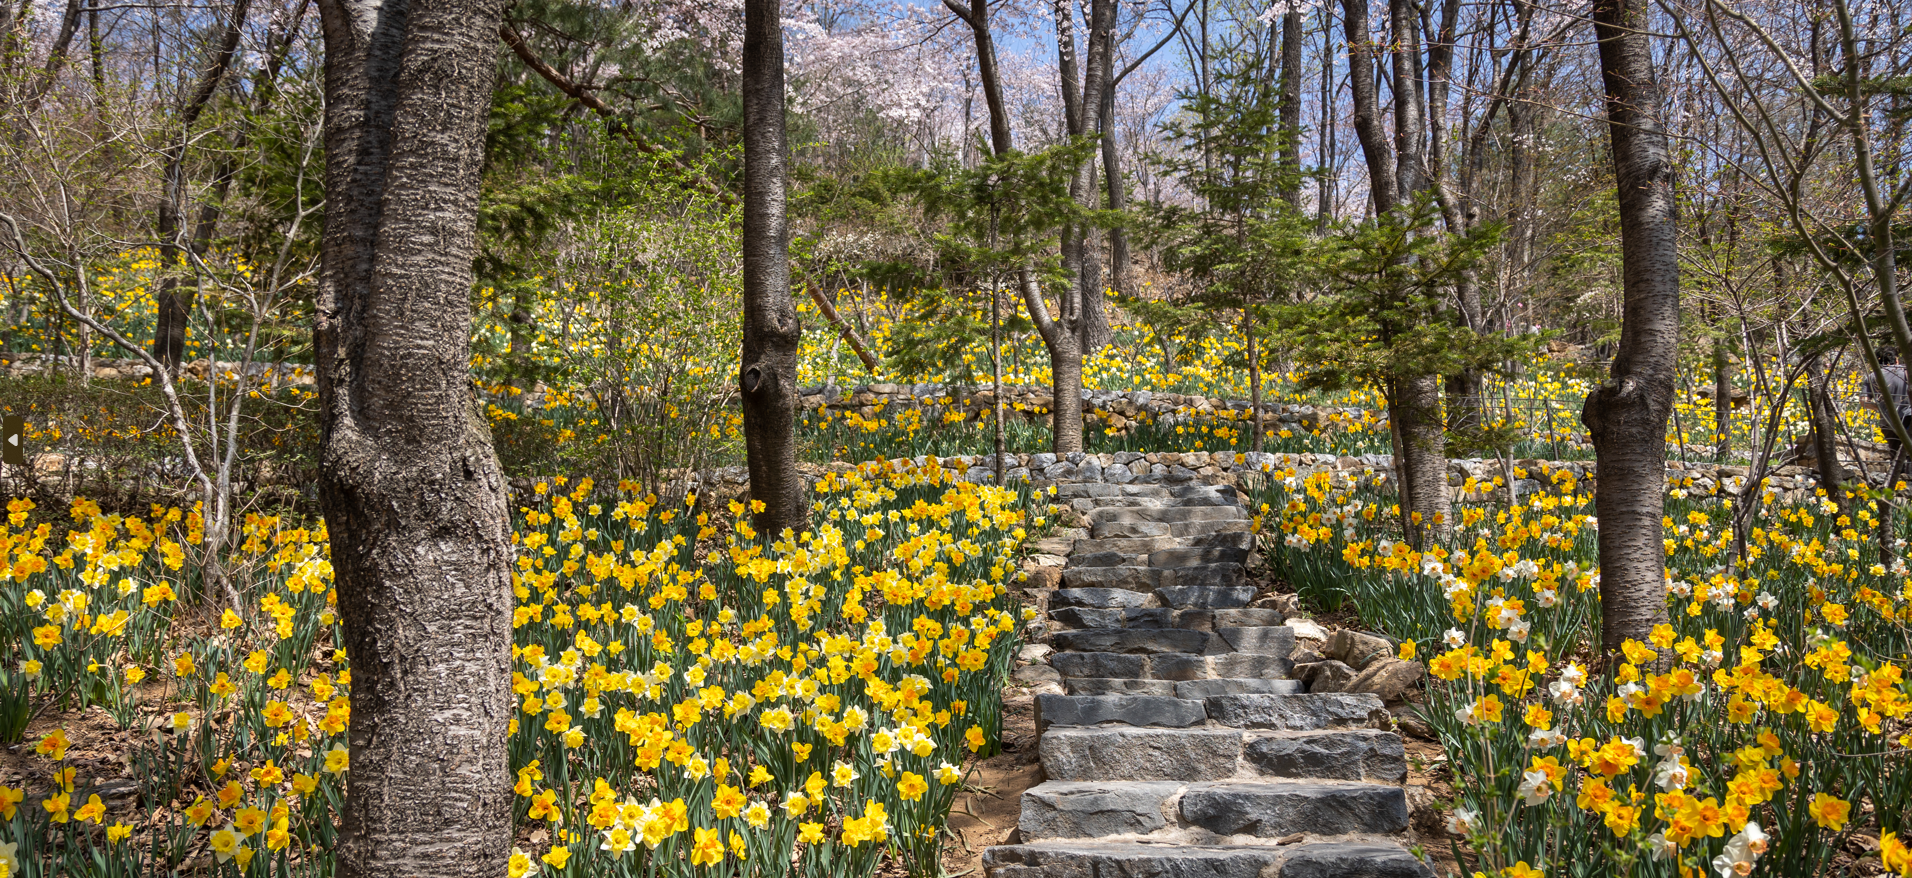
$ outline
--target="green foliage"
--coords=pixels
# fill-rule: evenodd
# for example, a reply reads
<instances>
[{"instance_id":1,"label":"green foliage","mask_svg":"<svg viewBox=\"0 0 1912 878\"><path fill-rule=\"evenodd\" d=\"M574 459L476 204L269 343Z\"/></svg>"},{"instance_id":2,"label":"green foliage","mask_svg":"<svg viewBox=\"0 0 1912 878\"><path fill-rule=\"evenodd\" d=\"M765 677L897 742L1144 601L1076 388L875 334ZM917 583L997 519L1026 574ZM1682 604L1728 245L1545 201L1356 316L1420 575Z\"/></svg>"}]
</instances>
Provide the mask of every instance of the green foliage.
<instances>
[{"instance_id":1,"label":"green foliage","mask_svg":"<svg viewBox=\"0 0 1912 878\"><path fill-rule=\"evenodd\" d=\"M1448 289L1498 240L1499 227L1487 224L1463 236L1442 234L1434 227L1438 219L1431 201L1423 197L1374 221L1342 228L1313 247L1311 259L1331 292L1317 300L1272 307L1283 340L1303 368L1303 382L1325 390L1362 385L1384 387L1398 376L1455 374L1464 370L1498 371L1505 362L1531 355L1550 335L1506 336L1478 333L1447 318Z\"/></svg>"},{"instance_id":2,"label":"green foliage","mask_svg":"<svg viewBox=\"0 0 1912 878\"><path fill-rule=\"evenodd\" d=\"M988 336L989 324L968 315L987 310L990 295L1013 301L1013 291L1025 273L1039 286L1056 289L1072 282L1053 244L1064 227L1111 226L1121 219L1113 212L1084 207L1068 192L1073 170L1091 158L1098 143L1091 138L1074 138L1035 153L988 154L974 168L964 168L945 155L924 168L890 171L888 187L919 204L927 220L945 224L932 240L937 254L936 279L942 282L927 291L918 288L906 304L910 311L888 354L903 375L922 375L941 368L973 380L970 360L961 353L965 346ZM873 263L870 272L887 275L895 270L895 263ZM1018 310L1012 306L1002 308L1005 318ZM1024 329L1004 323L1006 332ZM976 298L985 303L980 309L971 302Z\"/></svg>"}]
</instances>

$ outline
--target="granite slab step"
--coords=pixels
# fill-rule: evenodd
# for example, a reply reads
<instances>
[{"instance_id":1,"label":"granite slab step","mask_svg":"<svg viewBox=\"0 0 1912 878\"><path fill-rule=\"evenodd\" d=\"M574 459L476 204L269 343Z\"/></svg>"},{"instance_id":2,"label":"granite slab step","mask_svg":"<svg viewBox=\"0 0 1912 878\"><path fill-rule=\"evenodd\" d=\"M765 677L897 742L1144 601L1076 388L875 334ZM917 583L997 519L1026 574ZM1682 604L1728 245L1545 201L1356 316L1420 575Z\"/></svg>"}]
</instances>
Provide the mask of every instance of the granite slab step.
<instances>
[{"instance_id":1,"label":"granite slab step","mask_svg":"<svg viewBox=\"0 0 1912 878\"><path fill-rule=\"evenodd\" d=\"M1292 662L1288 657L1245 653L1227 653L1212 656L1192 653L1162 652L1149 654L1108 651L1062 651L1050 656L1050 663L1063 677L1152 679L1175 681L1186 681L1221 678L1249 678L1284 679L1290 676ZM1080 634L1084 632L1060 632L1056 638L1059 646L1064 635Z\"/></svg>"},{"instance_id":2,"label":"granite slab step","mask_svg":"<svg viewBox=\"0 0 1912 878\"><path fill-rule=\"evenodd\" d=\"M1177 572L1138 565L1110 565L1106 566L1081 566L1065 568L1062 574L1062 586L1069 588L1113 588L1147 592L1172 584Z\"/></svg>"},{"instance_id":3,"label":"granite slab step","mask_svg":"<svg viewBox=\"0 0 1912 878\"><path fill-rule=\"evenodd\" d=\"M1300 680L1273 678L1212 678L1173 682L1173 694L1179 698L1204 699L1211 696L1246 694L1302 694L1306 690Z\"/></svg>"},{"instance_id":4,"label":"granite slab step","mask_svg":"<svg viewBox=\"0 0 1912 878\"><path fill-rule=\"evenodd\" d=\"M1117 653L1123 654L1201 653L1209 648L1213 635L1205 632L1171 629L1092 628L1082 630L1058 632L1051 642L1060 651Z\"/></svg>"},{"instance_id":5,"label":"granite slab step","mask_svg":"<svg viewBox=\"0 0 1912 878\"><path fill-rule=\"evenodd\" d=\"M1396 786L1360 783L1258 779L1181 784L1171 781L1047 781L1024 793L1019 822L1024 842L1063 838L1093 838L1112 835L1142 835L1189 825L1219 835L1279 838L1298 833L1322 836L1400 833L1408 827L1408 808L1404 790Z\"/></svg>"},{"instance_id":6,"label":"granite slab step","mask_svg":"<svg viewBox=\"0 0 1912 878\"><path fill-rule=\"evenodd\" d=\"M1072 695L1041 694L1035 699L1035 722L1038 733L1052 727L1090 727L1110 723L1120 723L1137 727L1162 728L1184 728L1203 724L1207 718L1203 700L1138 694Z\"/></svg>"},{"instance_id":7,"label":"granite slab step","mask_svg":"<svg viewBox=\"0 0 1912 878\"><path fill-rule=\"evenodd\" d=\"M1064 677L1063 684L1067 695L1103 695L1124 694L1180 697L1176 687L1182 684L1171 681L1122 678Z\"/></svg>"},{"instance_id":8,"label":"granite slab step","mask_svg":"<svg viewBox=\"0 0 1912 878\"><path fill-rule=\"evenodd\" d=\"M984 852L983 865L986 878L1266 878L1434 878L1432 870L1399 845L1381 842L1325 842L1294 845L1193 845L1145 841L1055 840L989 848Z\"/></svg>"},{"instance_id":9,"label":"granite slab step","mask_svg":"<svg viewBox=\"0 0 1912 878\"><path fill-rule=\"evenodd\" d=\"M1278 838L1297 833L1326 836L1353 834L1392 834L1407 830L1409 814L1405 792L1401 787L1381 784L1280 781L1234 781L1191 785L1179 799L1180 818L1191 824L1221 836L1247 835L1266 838Z\"/></svg>"},{"instance_id":10,"label":"granite slab step","mask_svg":"<svg viewBox=\"0 0 1912 878\"><path fill-rule=\"evenodd\" d=\"M1320 779L1396 783L1406 775L1405 751L1397 734L1369 729L1263 732L1211 726L1176 729L1107 725L1090 727L1051 726L1039 737L1038 752L1047 779L1061 781L1213 781L1255 777L1306 780Z\"/></svg>"},{"instance_id":11,"label":"granite slab step","mask_svg":"<svg viewBox=\"0 0 1912 878\"><path fill-rule=\"evenodd\" d=\"M1255 597L1256 588L1244 585L1178 585L1159 587L1155 592L1166 606L1177 608L1196 608L1225 609L1246 607ZM1185 571L1200 568L1182 568L1173 572L1178 576Z\"/></svg>"},{"instance_id":12,"label":"granite slab step","mask_svg":"<svg viewBox=\"0 0 1912 878\"><path fill-rule=\"evenodd\" d=\"M1380 697L1365 693L1312 693L1303 695L1247 694L1211 696L1204 701L1210 719L1222 725L1245 729L1311 730L1337 728L1391 728L1391 719Z\"/></svg>"},{"instance_id":13,"label":"granite slab step","mask_svg":"<svg viewBox=\"0 0 1912 878\"><path fill-rule=\"evenodd\" d=\"M1218 506L1174 505L1155 507L1100 507L1090 514L1090 520L1093 524L1128 523L1167 523L1228 520L1249 521L1248 513L1240 506Z\"/></svg>"},{"instance_id":14,"label":"granite slab step","mask_svg":"<svg viewBox=\"0 0 1912 878\"><path fill-rule=\"evenodd\" d=\"M1201 846L1125 841L1067 840L986 848L983 861L986 878L1193 878L1282 878L1273 871L1288 855L1282 848L1267 846ZM1391 873L1380 878L1396 878Z\"/></svg>"},{"instance_id":15,"label":"granite slab step","mask_svg":"<svg viewBox=\"0 0 1912 878\"><path fill-rule=\"evenodd\" d=\"M1285 626L1255 626L1251 627L1218 627L1214 632L1236 652L1287 657L1292 655L1297 644L1293 629Z\"/></svg>"},{"instance_id":16,"label":"granite slab step","mask_svg":"<svg viewBox=\"0 0 1912 878\"><path fill-rule=\"evenodd\" d=\"M1183 536L1173 532L1173 527L1170 523L1149 521L1112 521L1094 523L1091 527L1091 537L1096 540L1124 538L1149 538Z\"/></svg>"},{"instance_id":17,"label":"granite slab step","mask_svg":"<svg viewBox=\"0 0 1912 878\"><path fill-rule=\"evenodd\" d=\"M1190 539L1208 537L1228 533L1249 533L1253 522L1243 517L1243 519L1178 522L1168 525L1168 535L1178 539ZM1113 525L1097 525L1100 527Z\"/></svg>"},{"instance_id":18,"label":"granite slab step","mask_svg":"<svg viewBox=\"0 0 1912 878\"><path fill-rule=\"evenodd\" d=\"M1250 555L1247 546L1240 547L1228 546L1194 547L1184 546L1172 548L1165 547L1148 552L1148 566L1160 568L1182 568L1195 566L1228 563L1240 565L1245 563ZM1086 541L1077 541L1079 546Z\"/></svg>"},{"instance_id":19,"label":"granite slab step","mask_svg":"<svg viewBox=\"0 0 1912 878\"><path fill-rule=\"evenodd\" d=\"M1150 602L1152 596L1147 590L1133 590L1100 586L1085 586L1058 589L1050 594L1049 605L1052 610L1063 608L1085 608L1102 609L1143 607ZM1099 570L1120 568L1078 568L1078 570ZM1075 571L1071 570L1064 573L1064 582L1068 582L1068 574ZM1166 571L1151 571L1159 573Z\"/></svg>"}]
</instances>

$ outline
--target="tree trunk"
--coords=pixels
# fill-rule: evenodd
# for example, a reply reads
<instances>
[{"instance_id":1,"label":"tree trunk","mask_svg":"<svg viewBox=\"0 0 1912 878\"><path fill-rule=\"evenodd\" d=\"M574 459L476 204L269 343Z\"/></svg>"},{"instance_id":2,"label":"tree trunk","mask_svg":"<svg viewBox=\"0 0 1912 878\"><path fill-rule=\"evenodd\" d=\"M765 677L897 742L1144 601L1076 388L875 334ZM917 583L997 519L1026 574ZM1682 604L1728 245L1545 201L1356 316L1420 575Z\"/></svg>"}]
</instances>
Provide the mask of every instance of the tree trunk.
<instances>
[{"instance_id":1,"label":"tree trunk","mask_svg":"<svg viewBox=\"0 0 1912 878\"><path fill-rule=\"evenodd\" d=\"M1303 39L1301 14L1298 9L1284 13L1282 18L1280 56L1280 122L1284 137L1281 147L1285 172L1291 176L1284 188L1283 196L1298 213L1301 207L1300 172L1301 168L1300 153L1301 126L1302 44Z\"/></svg>"},{"instance_id":2,"label":"tree trunk","mask_svg":"<svg viewBox=\"0 0 1912 878\"><path fill-rule=\"evenodd\" d=\"M1253 320L1253 306L1243 308L1243 328L1245 336L1245 350L1248 366L1250 389L1250 428L1251 434L1250 451L1261 452L1263 447L1262 388L1260 362L1255 328Z\"/></svg>"},{"instance_id":3,"label":"tree trunk","mask_svg":"<svg viewBox=\"0 0 1912 878\"><path fill-rule=\"evenodd\" d=\"M1716 459L1723 464L1727 462L1731 449L1731 422L1733 387L1730 368L1729 352L1724 339L1716 337L1712 345L1712 365L1714 385L1714 424L1716 436Z\"/></svg>"},{"instance_id":4,"label":"tree trunk","mask_svg":"<svg viewBox=\"0 0 1912 878\"><path fill-rule=\"evenodd\" d=\"M1399 425L1395 450L1400 459L1396 467L1403 483L1400 488L1402 510L1408 542L1418 550L1424 550L1433 543L1445 539L1451 529L1442 423L1440 413L1441 376L1426 375L1395 379L1389 394L1389 418Z\"/></svg>"},{"instance_id":5,"label":"tree trunk","mask_svg":"<svg viewBox=\"0 0 1912 878\"><path fill-rule=\"evenodd\" d=\"M1601 649L1612 656L1627 639L1645 641L1653 627L1667 619L1662 525L1666 427L1674 392L1679 322L1679 284L1674 181L1668 138L1660 121L1661 96L1653 64L1647 0L1596 0L1593 15L1604 83L1621 227L1623 270L1623 314L1621 335L1609 379L1588 395L1582 414L1595 446L1598 470L1595 495L1601 575Z\"/></svg>"},{"instance_id":6,"label":"tree trunk","mask_svg":"<svg viewBox=\"0 0 1912 878\"><path fill-rule=\"evenodd\" d=\"M1127 194L1120 166L1117 134L1114 123L1114 89L1112 85L1103 92L1099 117L1102 156L1108 210L1121 211L1126 210ZM1117 292L1130 296L1136 290L1131 279L1130 252L1125 227L1118 225L1108 230L1110 267L1109 272L1109 286Z\"/></svg>"},{"instance_id":7,"label":"tree trunk","mask_svg":"<svg viewBox=\"0 0 1912 878\"><path fill-rule=\"evenodd\" d=\"M1810 411L1813 443L1821 487L1825 489L1829 499L1838 506L1843 515L1848 509L1842 485L1843 469L1837 454L1835 416L1833 403L1827 388L1827 376L1820 375L1808 385L1808 400Z\"/></svg>"},{"instance_id":8,"label":"tree trunk","mask_svg":"<svg viewBox=\"0 0 1912 878\"><path fill-rule=\"evenodd\" d=\"M1378 51L1369 29L1368 0L1343 0L1345 29L1347 38L1349 78L1353 107L1352 121L1368 167L1371 201L1377 215L1391 211L1399 199L1396 171L1388 137L1381 124L1378 92L1374 72Z\"/></svg>"},{"instance_id":9,"label":"tree trunk","mask_svg":"<svg viewBox=\"0 0 1912 878\"><path fill-rule=\"evenodd\" d=\"M352 668L351 774L336 851L340 876L496 876L504 871L511 844L513 795L508 767L508 729L517 705L510 689L512 590L507 491L469 375L470 298L480 175L502 0L321 0L325 54L325 214L315 336L321 428L320 497L330 538L345 646Z\"/></svg>"},{"instance_id":10,"label":"tree trunk","mask_svg":"<svg viewBox=\"0 0 1912 878\"><path fill-rule=\"evenodd\" d=\"M170 368L176 368L183 359L192 294L181 289L177 272L186 249L182 243L186 205L185 159L193 128L214 96L237 51L251 0L237 0L214 54L181 107L177 136L164 150L166 161L156 221L162 269L165 273L156 296L157 312L152 354Z\"/></svg>"},{"instance_id":11,"label":"tree trunk","mask_svg":"<svg viewBox=\"0 0 1912 878\"><path fill-rule=\"evenodd\" d=\"M769 539L785 530L806 530L805 486L797 467L794 434L797 364L800 327L789 284L786 167L784 62L779 7L774 0L746 0L743 71L744 155L743 257L744 315L740 383L751 497L765 505L754 518L757 531Z\"/></svg>"}]
</instances>

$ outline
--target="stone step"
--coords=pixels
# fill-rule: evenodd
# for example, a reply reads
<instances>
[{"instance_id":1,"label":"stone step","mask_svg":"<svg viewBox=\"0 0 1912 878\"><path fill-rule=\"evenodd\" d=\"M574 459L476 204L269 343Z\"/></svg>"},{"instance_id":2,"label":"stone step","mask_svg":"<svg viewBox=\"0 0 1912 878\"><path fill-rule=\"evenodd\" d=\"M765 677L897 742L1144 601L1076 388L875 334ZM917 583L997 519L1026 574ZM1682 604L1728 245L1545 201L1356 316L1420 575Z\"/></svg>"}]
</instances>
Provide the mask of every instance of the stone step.
<instances>
[{"instance_id":1,"label":"stone step","mask_svg":"<svg viewBox=\"0 0 1912 878\"><path fill-rule=\"evenodd\" d=\"M1308 731L1250 732L1232 728L1198 727L1175 729L1108 725L1092 727L1051 726L1039 737L1038 748L1045 774L1050 780L1075 781L1156 780L1209 781L1248 777L1366 781L1398 783L1406 776L1405 752L1398 734L1372 729L1320 729Z\"/></svg>"},{"instance_id":2,"label":"stone step","mask_svg":"<svg viewBox=\"0 0 1912 878\"><path fill-rule=\"evenodd\" d=\"M988 848L983 855L985 878L1239 878L1433 878L1433 871L1397 844L1378 842L1326 842L1295 845L1193 845L1140 841L1058 840Z\"/></svg>"},{"instance_id":3,"label":"stone step","mask_svg":"<svg viewBox=\"0 0 1912 878\"><path fill-rule=\"evenodd\" d=\"M1090 521L1094 524L1121 523L1168 523L1223 520L1249 521L1248 513L1240 506L1209 506L1177 505L1154 507L1100 507L1090 513Z\"/></svg>"},{"instance_id":4,"label":"stone step","mask_svg":"<svg viewBox=\"0 0 1912 878\"><path fill-rule=\"evenodd\" d=\"M1203 653L1209 649L1214 636L1206 632L1171 629L1090 628L1081 630L1058 632L1051 642L1060 651L1111 653L1138 655L1166 653ZM1095 676L1125 676L1121 674L1103 674Z\"/></svg>"},{"instance_id":5,"label":"stone step","mask_svg":"<svg viewBox=\"0 0 1912 878\"><path fill-rule=\"evenodd\" d=\"M1165 605L1175 608L1205 608L1222 609L1246 607L1255 597L1256 588L1244 585L1176 585L1157 588L1156 593ZM1174 572L1179 576L1182 571L1200 568L1183 568Z\"/></svg>"},{"instance_id":6,"label":"stone step","mask_svg":"<svg viewBox=\"0 0 1912 878\"><path fill-rule=\"evenodd\" d=\"M1204 699L1210 696L1232 694L1304 694L1305 687L1300 680L1253 678L1217 678L1181 681L1122 678L1065 677L1062 681L1067 695L1135 694L1169 696L1186 699Z\"/></svg>"},{"instance_id":7,"label":"stone step","mask_svg":"<svg viewBox=\"0 0 1912 878\"><path fill-rule=\"evenodd\" d=\"M1123 723L1131 726L1157 728L1184 728L1203 724L1207 720L1204 702L1200 700L1136 694L1074 695L1041 694L1035 698L1035 724L1039 734L1049 727L1092 727L1107 723Z\"/></svg>"},{"instance_id":8,"label":"stone step","mask_svg":"<svg viewBox=\"0 0 1912 878\"><path fill-rule=\"evenodd\" d=\"M1249 547L1244 546L1210 546L1202 547L1186 546L1151 550L1147 555L1149 566L1160 568L1177 568L1228 563L1240 565L1248 561ZM1078 551L1084 541L1078 541ZM1253 535L1239 534L1245 538ZM1217 536L1238 536L1232 534Z\"/></svg>"},{"instance_id":9,"label":"stone step","mask_svg":"<svg viewBox=\"0 0 1912 878\"><path fill-rule=\"evenodd\" d=\"M1214 631L1234 652L1251 653L1261 655L1292 656L1296 645L1293 629L1282 626L1228 627L1217 626Z\"/></svg>"},{"instance_id":10,"label":"stone step","mask_svg":"<svg viewBox=\"0 0 1912 878\"><path fill-rule=\"evenodd\" d=\"M1178 697L1177 687L1182 684L1171 681L1127 678L1082 678L1064 677L1063 684L1068 695L1113 695L1122 694Z\"/></svg>"},{"instance_id":11,"label":"stone step","mask_svg":"<svg viewBox=\"0 0 1912 878\"><path fill-rule=\"evenodd\" d=\"M1172 538L1165 535L1142 537L1122 537L1106 539L1077 539L1072 554L1072 562L1075 555L1094 555L1112 553L1127 555L1147 555L1157 551L1181 548L1183 544Z\"/></svg>"},{"instance_id":12,"label":"stone step","mask_svg":"<svg viewBox=\"0 0 1912 878\"><path fill-rule=\"evenodd\" d=\"M1050 657L1050 663L1064 678L1120 678L1180 681L1222 678L1255 678L1286 679L1293 669L1292 661L1286 656L1245 653L1227 653L1213 656L1181 652L1145 653L1085 650L1059 652ZM1059 632L1055 640L1057 647L1077 642L1072 636L1087 632ZM1090 629L1107 632L1112 629Z\"/></svg>"},{"instance_id":13,"label":"stone step","mask_svg":"<svg viewBox=\"0 0 1912 878\"><path fill-rule=\"evenodd\" d=\"M1173 523L1169 525L1169 535L1178 539L1192 539L1213 537L1223 534L1249 534L1253 521L1242 519L1194 521Z\"/></svg>"},{"instance_id":14,"label":"stone step","mask_svg":"<svg viewBox=\"0 0 1912 878\"><path fill-rule=\"evenodd\" d=\"M1179 801L1182 820L1221 836L1248 835L1265 838L1278 838L1300 832L1313 835L1388 834L1403 832L1408 828L1408 808L1404 789L1397 786L1359 783L1237 781L1191 785Z\"/></svg>"},{"instance_id":15,"label":"stone step","mask_svg":"<svg viewBox=\"0 0 1912 878\"><path fill-rule=\"evenodd\" d=\"M1071 606L1080 606L1097 610L1107 610L1121 606L1143 606L1151 601L1151 595L1145 591L1133 591L1108 587L1076 587L1076 589L1056 589L1050 593L1050 612ZM1086 570L1111 570L1111 568L1086 568Z\"/></svg>"},{"instance_id":16,"label":"stone step","mask_svg":"<svg viewBox=\"0 0 1912 878\"><path fill-rule=\"evenodd\" d=\"M1210 633L1214 626L1214 611L1198 609L1177 609L1161 607L1097 608L1068 607L1050 610L1050 618L1061 624L1074 628L1183 629Z\"/></svg>"},{"instance_id":17,"label":"stone step","mask_svg":"<svg viewBox=\"0 0 1912 878\"><path fill-rule=\"evenodd\" d=\"M1176 572L1137 565L1066 567L1062 573L1062 585L1067 588L1096 588L1119 589L1141 592L1151 592L1174 582Z\"/></svg>"},{"instance_id":18,"label":"stone step","mask_svg":"<svg viewBox=\"0 0 1912 878\"><path fill-rule=\"evenodd\" d=\"M1379 696L1363 693L1317 693L1305 695L1273 695L1253 694L1213 696L1204 700L1210 719L1222 725L1245 729L1309 730L1326 728L1389 727L1391 718Z\"/></svg>"},{"instance_id":19,"label":"stone step","mask_svg":"<svg viewBox=\"0 0 1912 878\"><path fill-rule=\"evenodd\" d=\"M1171 525L1167 523L1148 521L1117 521L1096 523L1091 526L1091 537L1096 540L1102 540L1126 538L1141 538L1170 537L1174 536Z\"/></svg>"},{"instance_id":20,"label":"stone step","mask_svg":"<svg viewBox=\"0 0 1912 878\"><path fill-rule=\"evenodd\" d=\"M1190 826L1218 835L1279 838L1298 833L1322 836L1401 833L1408 828L1408 808L1404 790L1396 786L1362 783L1273 780L1260 779L1182 784L1170 781L1136 782L1111 781L1089 782L1048 781L1024 792L1019 823L1023 841L1147 834Z\"/></svg>"},{"instance_id":21,"label":"stone step","mask_svg":"<svg viewBox=\"0 0 1912 878\"><path fill-rule=\"evenodd\" d=\"M1284 695L1303 694L1306 689L1301 681L1290 679L1251 678L1213 678L1173 682L1173 692L1177 698L1204 699L1210 696L1244 694L1280 694Z\"/></svg>"}]
</instances>

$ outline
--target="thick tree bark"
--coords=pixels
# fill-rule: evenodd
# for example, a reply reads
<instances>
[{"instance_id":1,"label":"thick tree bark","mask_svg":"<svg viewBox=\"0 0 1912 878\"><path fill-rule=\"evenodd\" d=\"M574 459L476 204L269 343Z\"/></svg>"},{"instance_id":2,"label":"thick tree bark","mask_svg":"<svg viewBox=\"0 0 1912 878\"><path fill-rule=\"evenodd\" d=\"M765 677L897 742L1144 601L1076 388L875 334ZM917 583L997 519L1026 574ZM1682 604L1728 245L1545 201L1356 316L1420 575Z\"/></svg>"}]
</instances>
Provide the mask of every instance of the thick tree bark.
<instances>
[{"instance_id":1,"label":"thick tree bark","mask_svg":"<svg viewBox=\"0 0 1912 878\"><path fill-rule=\"evenodd\" d=\"M1812 429L1811 433L1821 486L1827 492L1828 498L1838 506L1842 514L1846 511L1847 503L1842 485L1843 469L1837 454L1835 415L1834 406L1827 388L1827 376L1821 375L1809 383L1808 394Z\"/></svg>"},{"instance_id":2,"label":"thick tree bark","mask_svg":"<svg viewBox=\"0 0 1912 878\"><path fill-rule=\"evenodd\" d=\"M495 33L504 0L321 0L326 60L326 212L317 303L316 347L321 437L320 495L331 542L345 646L352 668L351 775L336 849L341 877L502 875L511 844L512 807L506 740L516 705L510 689L512 591L507 491L469 376L469 308L480 174L493 71Z\"/></svg>"},{"instance_id":3,"label":"thick tree bark","mask_svg":"<svg viewBox=\"0 0 1912 878\"><path fill-rule=\"evenodd\" d=\"M743 68L744 156L743 257L744 304L742 352L739 382L752 499L764 504L753 520L760 534L773 539L785 529L805 531L807 522L805 487L797 467L794 434L797 366L800 326L790 288L786 204L786 164L784 59L779 10L776 0L746 0Z\"/></svg>"},{"instance_id":4,"label":"thick tree bark","mask_svg":"<svg viewBox=\"0 0 1912 878\"><path fill-rule=\"evenodd\" d=\"M1392 421L1399 425L1395 450L1400 457L1396 467L1401 479L1402 513L1407 540L1418 550L1425 550L1431 542L1444 539L1451 529L1443 430L1439 410L1441 395L1441 377L1436 375L1406 377L1393 381L1389 396L1389 414Z\"/></svg>"},{"instance_id":5,"label":"thick tree bark","mask_svg":"<svg viewBox=\"0 0 1912 878\"><path fill-rule=\"evenodd\" d=\"M1101 135L1101 151L1108 209L1116 211L1126 210L1127 202L1126 188L1120 167L1118 135L1114 123L1114 81L1105 89L1100 103L1099 128ZM1125 227L1117 226L1108 230L1110 267L1109 272L1109 287L1124 295L1133 294L1135 288L1131 279L1131 256Z\"/></svg>"},{"instance_id":6,"label":"thick tree bark","mask_svg":"<svg viewBox=\"0 0 1912 878\"><path fill-rule=\"evenodd\" d=\"M1662 101L1651 54L1647 0L1595 0L1593 15L1604 83L1621 227L1623 270L1623 316L1621 336L1608 380L1587 396L1582 415L1595 447L1599 475L1595 493L1601 573L1601 649L1611 656L1627 639L1646 640L1653 627L1667 619L1662 525L1666 427L1674 393L1679 322L1679 284L1674 179L1668 139L1660 118Z\"/></svg>"}]
</instances>

